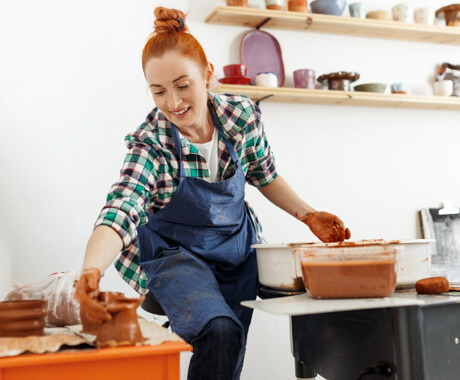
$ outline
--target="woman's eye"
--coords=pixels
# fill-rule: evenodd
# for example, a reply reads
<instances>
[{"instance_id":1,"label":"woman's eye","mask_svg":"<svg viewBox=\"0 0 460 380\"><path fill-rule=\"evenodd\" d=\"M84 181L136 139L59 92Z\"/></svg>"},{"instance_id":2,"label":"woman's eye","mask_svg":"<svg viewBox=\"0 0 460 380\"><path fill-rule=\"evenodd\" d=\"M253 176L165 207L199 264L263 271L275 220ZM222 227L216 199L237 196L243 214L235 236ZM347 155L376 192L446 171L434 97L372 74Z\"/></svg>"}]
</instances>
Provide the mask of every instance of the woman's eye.
<instances>
[{"instance_id":1,"label":"woman's eye","mask_svg":"<svg viewBox=\"0 0 460 380\"><path fill-rule=\"evenodd\" d=\"M179 89L184 89L190 86L188 85L190 84L186 84L178 86Z\"/></svg>"},{"instance_id":2,"label":"woman's eye","mask_svg":"<svg viewBox=\"0 0 460 380\"><path fill-rule=\"evenodd\" d=\"M155 94L153 95L161 95L165 92L163 91L158 91L153 93Z\"/></svg>"}]
</instances>

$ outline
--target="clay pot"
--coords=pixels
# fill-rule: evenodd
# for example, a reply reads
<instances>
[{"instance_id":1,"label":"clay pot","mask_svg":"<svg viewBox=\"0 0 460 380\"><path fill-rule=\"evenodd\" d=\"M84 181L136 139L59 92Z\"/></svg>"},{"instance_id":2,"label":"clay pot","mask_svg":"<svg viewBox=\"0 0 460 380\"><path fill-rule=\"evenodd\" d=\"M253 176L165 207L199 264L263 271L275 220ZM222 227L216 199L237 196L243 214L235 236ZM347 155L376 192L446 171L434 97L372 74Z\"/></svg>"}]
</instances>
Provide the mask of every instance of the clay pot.
<instances>
[{"instance_id":1,"label":"clay pot","mask_svg":"<svg viewBox=\"0 0 460 380\"><path fill-rule=\"evenodd\" d=\"M126 298L118 293L104 292L101 297L102 302L106 305L108 311L112 317L111 321L106 321L99 325L97 332L96 342L98 346L113 345L131 345L139 342L143 342L143 338L137 318L137 308L143 301L145 297L135 298Z\"/></svg>"},{"instance_id":2,"label":"clay pot","mask_svg":"<svg viewBox=\"0 0 460 380\"><path fill-rule=\"evenodd\" d=\"M229 6L233 6L248 7L248 0L226 0L226 5Z\"/></svg>"},{"instance_id":3,"label":"clay pot","mask_svg":"<svg viewBox=\"0 0 460 380\"><path fill-rule=\"evenodd\" d=\"M46 308L47 302L46 300L21 300L15 301L0 302L0 337L22 337L34 335L39 336L43 335L46 322L45 318L47 314Z\"/></svg>"},{"instance_id":4,"label":"clay pot","mask_svg":"<svg viewBox=\"0 0 460 380\"><path fill-rule=\"evenodd\" d=\"M287 10L290 11L298 12L302 12L306 13L307 11L307 0L288 0L287 5Z\"/></svg>"}]
</instances>

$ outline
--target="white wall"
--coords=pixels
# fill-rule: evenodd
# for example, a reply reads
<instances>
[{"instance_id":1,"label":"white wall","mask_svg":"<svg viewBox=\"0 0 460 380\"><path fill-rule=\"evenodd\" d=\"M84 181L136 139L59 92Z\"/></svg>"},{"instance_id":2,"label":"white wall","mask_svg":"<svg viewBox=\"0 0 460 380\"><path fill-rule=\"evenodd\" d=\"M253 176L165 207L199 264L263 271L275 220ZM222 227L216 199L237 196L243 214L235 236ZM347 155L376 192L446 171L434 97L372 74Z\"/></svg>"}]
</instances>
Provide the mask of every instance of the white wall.
<instances>
[{"instance_id":1,"label":"white wall","mask_svg":"<svg viewBox=\"0 0 460 380\"><path fill-rule=\"evenodd\" d=\"M87 239L110 186L116 180L125 152L123 136L141 123L152 106L143 77L140 62L141 50L151 29L154 7L162 5L189 11L188 25L203 46L221 78L223 65L239 62L239 43L247 28L205 24L204 19L221 1L208 0L146 1L109 0L68 2L53 0L3 0L0 6L0 211L1 230L0 298L11 284L35 281L55 271L80 268ZM277 158L278 169L300 195L315 208L330 211L340 216L351 229L353 238L421 238L417 211L423 207L437 207L444 198L459 206L458 142L460 138L460 113L451 111L423 110L262 103L267 135ZM407 81L413 94L430 94L435 66L445 61L460 64L460 50L457 46L271 30L266 30L277 38L281 44L288 86L292 86L292 70L312 67L319 74L343 70L360 72L361 83ZM288 379L294 377L293 360L290 352L288 318L255 312L242 379ZM269 242L313 240L313 236L303 225L268 203L256 190L248 188L248 198L259 214ZM103 281L104 288L132 293L111 269ZM389 8L400 1L367 0L368 9ZM430 4L436 9L450 3L443 0L410 0L418 6ZM263 7L263 0L250 0L250 6Z\"/></svg>"}]
</instances>

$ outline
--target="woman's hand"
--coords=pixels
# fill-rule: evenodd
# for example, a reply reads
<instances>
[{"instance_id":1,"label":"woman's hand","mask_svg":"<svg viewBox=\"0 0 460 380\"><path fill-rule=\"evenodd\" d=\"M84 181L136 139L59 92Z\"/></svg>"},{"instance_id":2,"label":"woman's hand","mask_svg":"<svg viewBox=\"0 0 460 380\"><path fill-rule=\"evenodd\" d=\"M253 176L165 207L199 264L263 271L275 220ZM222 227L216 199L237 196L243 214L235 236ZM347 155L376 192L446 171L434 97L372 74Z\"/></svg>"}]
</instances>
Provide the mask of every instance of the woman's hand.
<instances>
[{"instance_id":1,"label":"woman's hand","mask_svg":"<svg viewBox=\"0 0 460 380\"><path fill-rule=\"evenodd\" d=\"M342 242L346 239L350 239L351 235L349 228L345 228L343 222L336 216L326 212L322 212L314 211L306 214L306 215L302 220L310 229L314 234L317 237L323 242L329 243L330 242Z\"/></svg>"},{"instance_id":2,"label":"woman's hand","mask_svg":"<svg viewBox=\"0 0 460 380\"><path fill-rule=\"evenodd\" d=\"M92 267L83 271L77 284L75 290L75 298L79 301L81 309L91 321L100 323L111 319L111 315L107 311L106 307L101 304L98 300L99 288L99 283L101 276L99 269Z\"/></svg>"}]
</instances>

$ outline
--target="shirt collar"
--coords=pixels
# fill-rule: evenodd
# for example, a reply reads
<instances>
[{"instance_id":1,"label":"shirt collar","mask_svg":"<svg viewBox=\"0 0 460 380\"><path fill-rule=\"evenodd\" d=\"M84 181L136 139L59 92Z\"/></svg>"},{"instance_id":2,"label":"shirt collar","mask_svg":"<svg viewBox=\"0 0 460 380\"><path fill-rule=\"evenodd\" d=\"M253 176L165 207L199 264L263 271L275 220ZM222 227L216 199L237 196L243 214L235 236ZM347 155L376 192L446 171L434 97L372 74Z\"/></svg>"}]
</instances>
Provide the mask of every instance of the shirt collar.
<instances>
[{"instance_id":1,"label":"shirt collar","mask_svg":"<svg viewBox=\"0 0 460 380\"><path fill-rule=\"evenodd\" d=\"M228 136L236 142L241 142L243 138L242 132L249 121L248 116L245 111L235 106L226 99L235 100L233 96L219 95L208 91L208 98L209 102L215 111L221 125ZM172 124L157 107L152 118L157 120L158 136L158 140L167 150L174 146L172 130ZM188 139L182 137L180 140L183 154L190 154L192 145ZM193 152L196 150L192 148Z\"/></svg>"}]
</instances>

